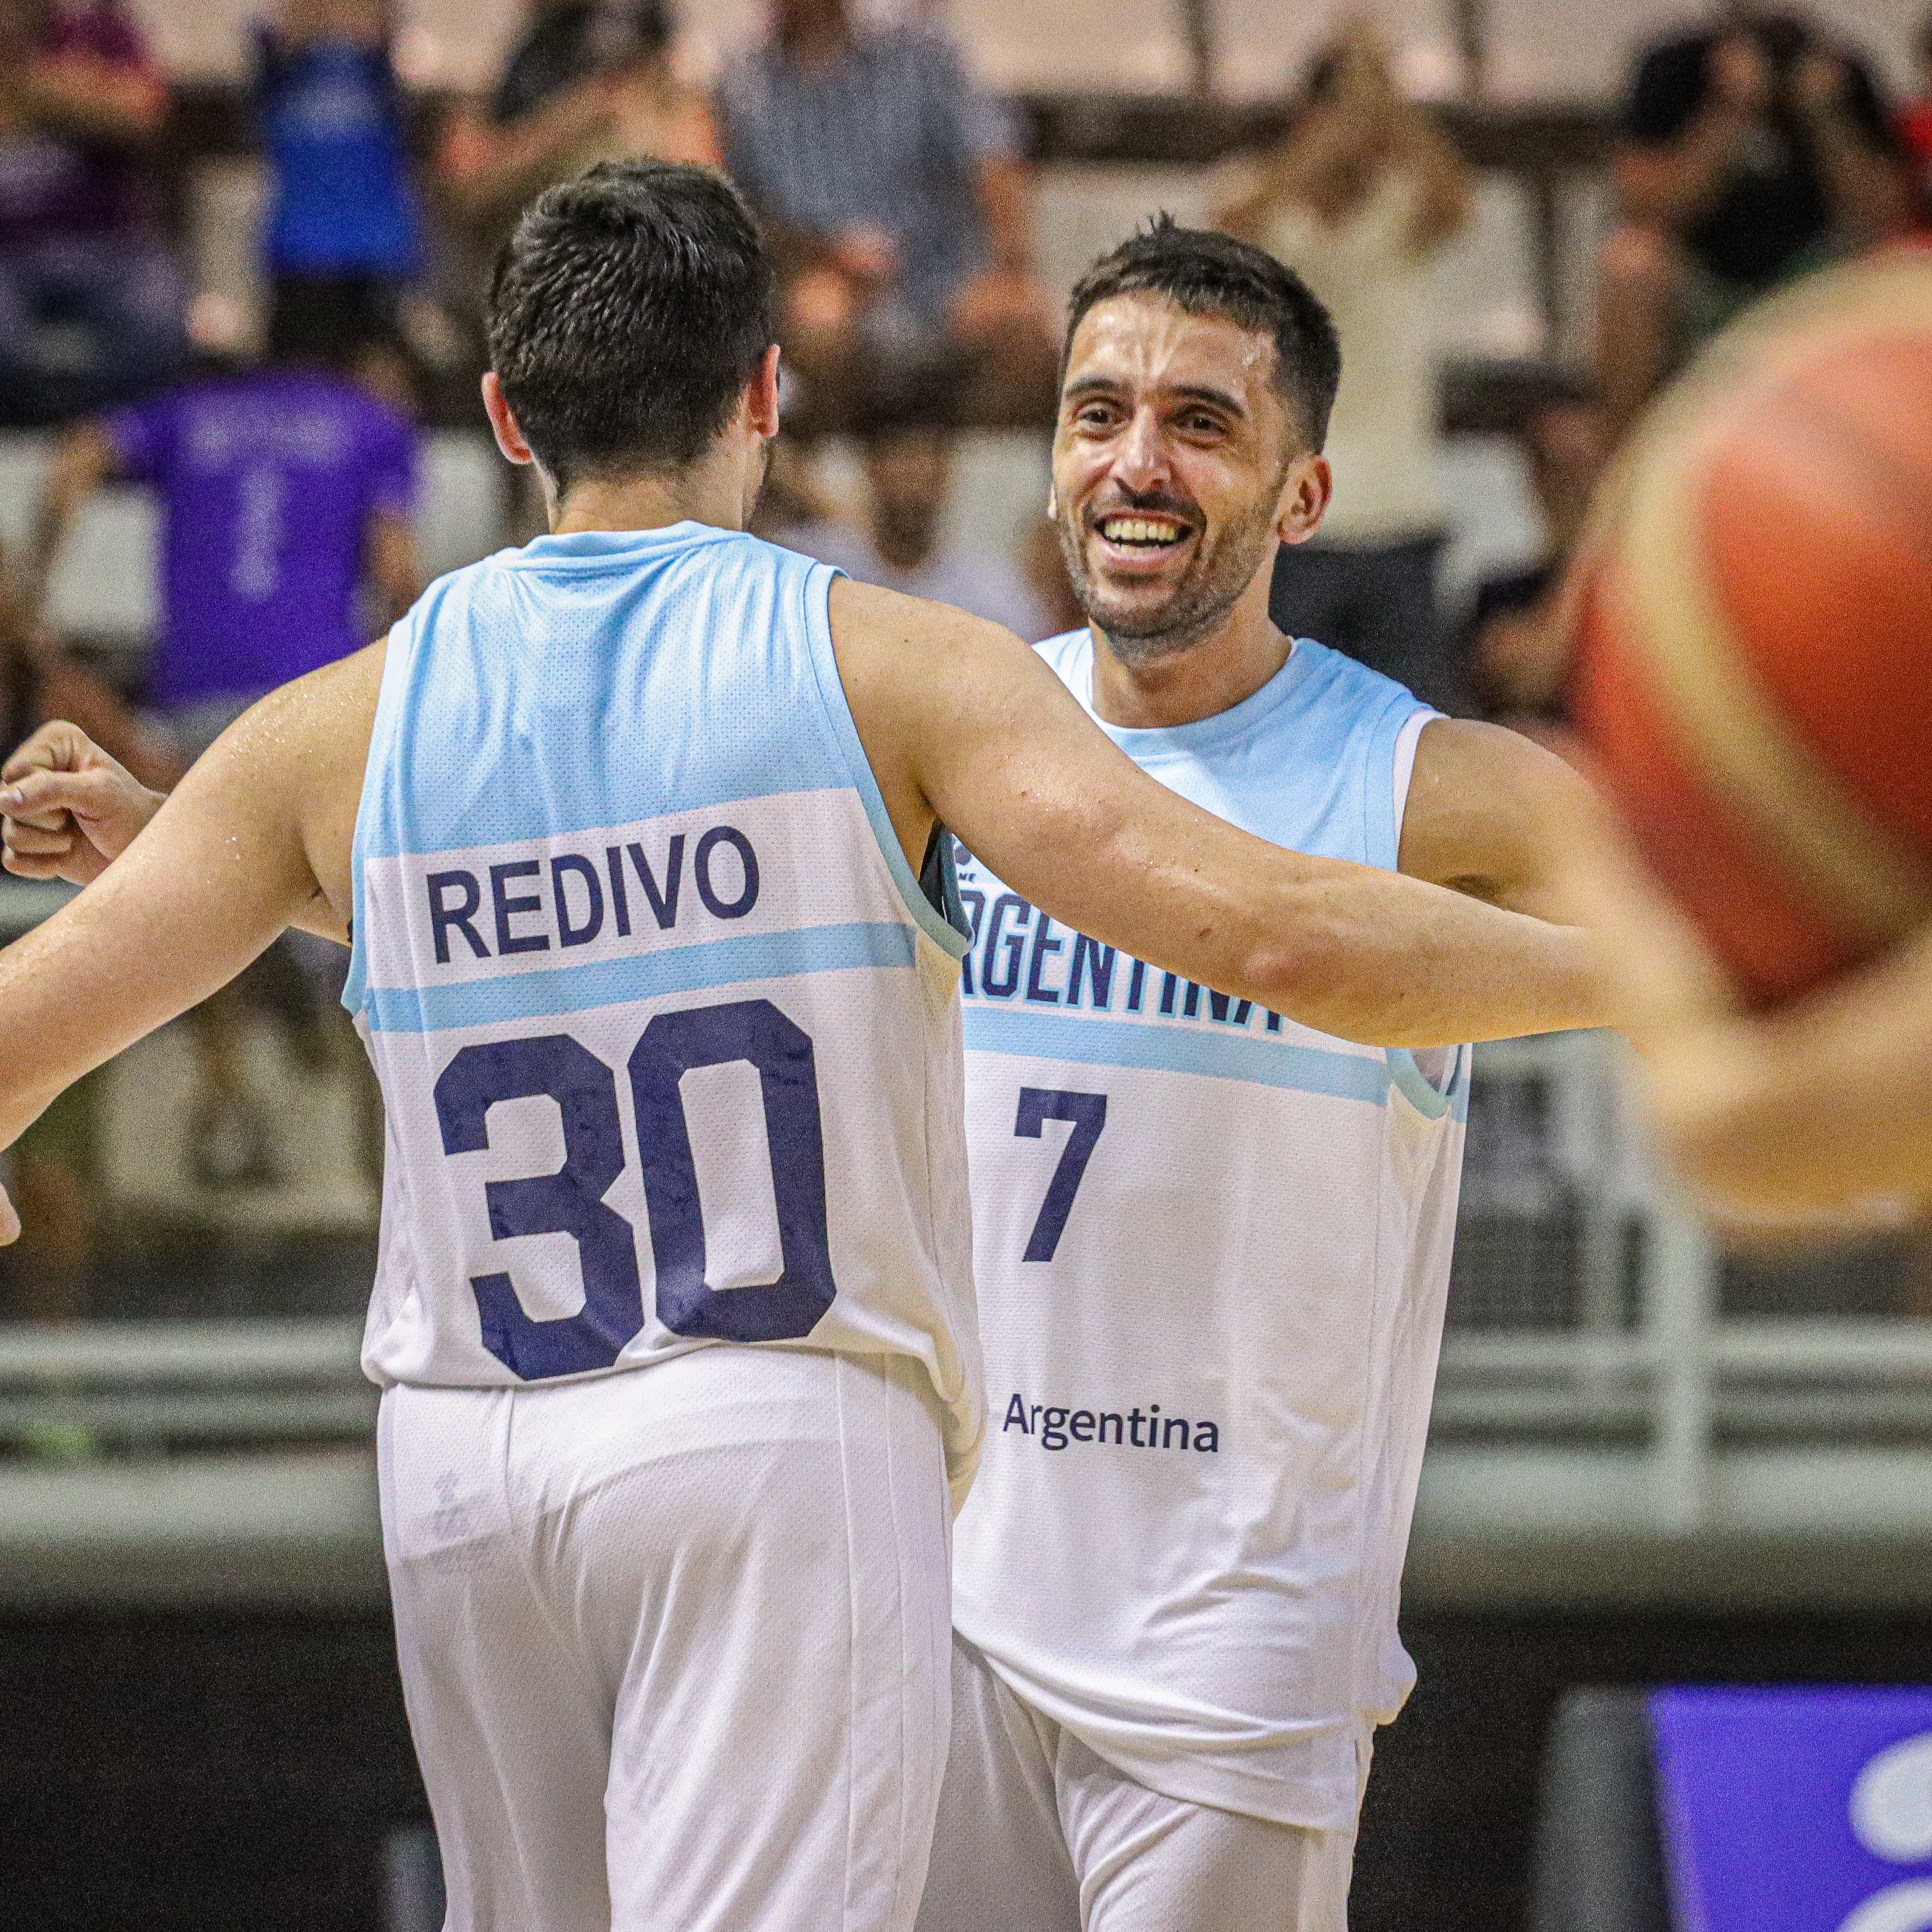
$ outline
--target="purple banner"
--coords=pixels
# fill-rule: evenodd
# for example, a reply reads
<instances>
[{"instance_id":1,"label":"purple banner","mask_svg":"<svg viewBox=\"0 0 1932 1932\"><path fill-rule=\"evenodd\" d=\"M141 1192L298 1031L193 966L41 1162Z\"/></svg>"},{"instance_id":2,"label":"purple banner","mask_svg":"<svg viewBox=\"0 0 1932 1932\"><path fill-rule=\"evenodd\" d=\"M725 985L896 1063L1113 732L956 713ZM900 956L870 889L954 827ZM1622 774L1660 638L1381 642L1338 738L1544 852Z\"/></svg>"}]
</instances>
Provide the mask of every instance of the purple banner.
<instances>
[{"instance_id":1,"label":"purple banner","mask_svg":"<svg viewBox=\"0 0 1932 1932\"><path fill-rule=\"evenodd\" d=\"M1932 1932L1932 1689L1671 1689L1649 1700L1659 1765L1658 1797L1676 1932Z\"/></svg>"}]
</instances>

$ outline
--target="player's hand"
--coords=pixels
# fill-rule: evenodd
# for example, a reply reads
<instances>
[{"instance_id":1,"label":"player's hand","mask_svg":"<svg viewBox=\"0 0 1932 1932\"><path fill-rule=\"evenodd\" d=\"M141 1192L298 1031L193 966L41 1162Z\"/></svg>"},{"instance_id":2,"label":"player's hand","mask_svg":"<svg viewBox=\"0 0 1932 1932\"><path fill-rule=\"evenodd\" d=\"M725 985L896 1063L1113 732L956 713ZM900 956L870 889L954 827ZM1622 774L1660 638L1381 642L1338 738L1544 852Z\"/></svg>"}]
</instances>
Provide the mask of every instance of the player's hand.
<instances>
[{"instance_id":1,"label":"player's hand","mask_svg":"<svg viewBox=\"0 0 1932 1932\"><path fill-rule=\"evenodd\" d=\"M21 876L86 884L104 871L158 812L165 796L142 785L76 726L58 720L42 726L0 768L0 836L5 869Z\"/></svg>"},{"instance_id":2,"label":"player's hand","mask_svg":"<svg viewBox=\"0 0 1932 1932\"><path fill-rule=\"evenodd\" d=\"M9 1245L17 1239L21 1232L21 1222L3 1186L0 1188L0 1246Z\"/></svg>"}]
</instances>

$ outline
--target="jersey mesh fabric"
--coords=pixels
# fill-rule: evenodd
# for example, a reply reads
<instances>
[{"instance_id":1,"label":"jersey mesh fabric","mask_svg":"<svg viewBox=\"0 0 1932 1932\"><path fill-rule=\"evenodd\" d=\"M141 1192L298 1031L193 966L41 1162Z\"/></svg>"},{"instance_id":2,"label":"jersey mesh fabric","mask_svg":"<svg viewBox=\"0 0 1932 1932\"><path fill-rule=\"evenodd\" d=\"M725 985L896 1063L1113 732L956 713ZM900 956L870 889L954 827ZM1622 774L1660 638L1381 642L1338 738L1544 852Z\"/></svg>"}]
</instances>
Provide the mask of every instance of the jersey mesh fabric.
<instances>
[{"instance_id":1,"label":"jersey mesh fabric","mask_svg":"<svg viewBox=\"0 0 1932 1932\"><path fill-rule=\"evenodd\" d=\"M610 1373L724 1342L910 1356L922 1365L946 1414L952 1479L963 1490L977 1448L981 1405L964 1173L956 962L964 942L926 901L896 839L839 686L826 608L831 571L747 536L687 524L654 531L545 538L440 580L392 634L356 837L356 940L345 999L368 1041L389 1110L382 1244L363 1360L379 1382L487 1387Z\"/></svg>"},{"instance_id":2,"label":"jersey mesh fabric","mask_svg":"<svg viewBox=\"0 0 1932 1932\"><path fill-rule=\"evenodd\" d=\"M1396 1598L1442 1325L1460 1171L1467 1051L1454 1052L1432 1083L1409 1054L1354 1046L1112 955L1061 930L970 862L960 879L977 939L965 966L969 1146L991 1406L981 1480L958 1526L956 1622L1017 1695L1118 1768L1168 1796L1320 1829L1348 1825L1357 1805L1357 1742L1364 1724L1394 1715L1414 1676L1395 1631ZM1221 716L1168 730L1108 730L1150 774L1222 816L1283 846L1392 868L1397 860L1397 749L1423 709L1400 686L1306 640L1269 685ZM1039 648L1090 712L1091 640L1082 632Z\"/></svg>"}]
</instances>

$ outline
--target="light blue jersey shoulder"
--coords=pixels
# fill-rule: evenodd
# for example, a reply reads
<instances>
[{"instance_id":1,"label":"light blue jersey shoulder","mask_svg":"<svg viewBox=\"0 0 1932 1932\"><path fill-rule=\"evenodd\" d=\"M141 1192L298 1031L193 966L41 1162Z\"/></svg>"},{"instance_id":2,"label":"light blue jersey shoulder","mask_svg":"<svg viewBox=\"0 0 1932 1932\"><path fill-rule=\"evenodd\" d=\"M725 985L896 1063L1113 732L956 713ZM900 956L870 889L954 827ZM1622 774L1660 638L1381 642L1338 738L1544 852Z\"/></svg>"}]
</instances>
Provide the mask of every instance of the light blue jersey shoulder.
<instances>
[{"instance_id":1,"label":"light blue jersey shoulder","mask_svg":"<svg viewBox=\"0 0 1932 1932\"><path fill-rule=\"evenodd\" d=\"M1300 640L1280 673L1241 704L1205 720L1170 728L1129 730L1095 720L1138 766L1180 794L1253 834L1288 849L1394 869L1397 862L1400 829L1396 806L1396 757L1405 728L1417 716L1433 715L1402 686L1336 651L1309 640ZM1089 712L1092 711L1092 634L1084 628L1047 640L1036 647Z\"/></svg>"}]
</instances>

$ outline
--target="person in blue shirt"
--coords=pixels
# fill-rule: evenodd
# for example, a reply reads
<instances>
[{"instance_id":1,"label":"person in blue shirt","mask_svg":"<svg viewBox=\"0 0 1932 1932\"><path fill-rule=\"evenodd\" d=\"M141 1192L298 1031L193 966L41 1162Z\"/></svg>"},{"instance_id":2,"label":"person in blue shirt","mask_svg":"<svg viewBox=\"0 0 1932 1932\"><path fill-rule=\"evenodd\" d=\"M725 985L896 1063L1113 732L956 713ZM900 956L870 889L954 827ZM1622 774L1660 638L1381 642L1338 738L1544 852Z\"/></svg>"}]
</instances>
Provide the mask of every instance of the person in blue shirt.
<instances>
[{"instance_id":1,"label":"person in blue shirt","mask_svg":"<svg viewBox=\"0 0 1932 1932\"><path fill-rule=\"evenodd\" d=\"M421 212L405 150L406 107L392 58L392 22L386 0L285 0L277 19L257 25L254 103L273 187L266 238L269 273L279 292L289 283L332 283L363 308L371 324L393 325L400 294L422 268Z\"/></svg>"}]
</instances>

